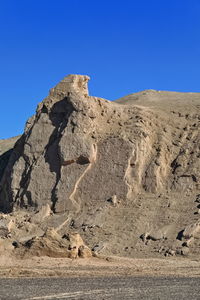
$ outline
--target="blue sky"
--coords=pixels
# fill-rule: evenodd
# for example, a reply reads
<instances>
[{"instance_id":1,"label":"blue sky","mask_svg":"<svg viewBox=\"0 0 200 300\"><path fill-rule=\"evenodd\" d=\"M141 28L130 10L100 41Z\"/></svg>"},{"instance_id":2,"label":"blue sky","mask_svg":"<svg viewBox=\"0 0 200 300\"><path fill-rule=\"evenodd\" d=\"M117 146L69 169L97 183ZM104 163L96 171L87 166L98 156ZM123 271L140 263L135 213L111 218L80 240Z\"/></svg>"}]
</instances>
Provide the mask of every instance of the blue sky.
<instances>
[{"instance_id":1,"label":"blue sky","mask_svg":"<svg viewBox=\"0 0 200 300\"><path fill-rule=\"evenodd\" d=\"M138 1L130 0L119 1L115 0L55 0L0 0L0 99L1 107L0 130L0 139L17 135L23 132L25 121L35 112L36 106L48 93L49 89L68 74L87 74L92 77L89 86L91 95L102 97L113 100L128 94L146 89L150 89L200 92L200 0L142 0Z\"/></svg>"}]
</instances>

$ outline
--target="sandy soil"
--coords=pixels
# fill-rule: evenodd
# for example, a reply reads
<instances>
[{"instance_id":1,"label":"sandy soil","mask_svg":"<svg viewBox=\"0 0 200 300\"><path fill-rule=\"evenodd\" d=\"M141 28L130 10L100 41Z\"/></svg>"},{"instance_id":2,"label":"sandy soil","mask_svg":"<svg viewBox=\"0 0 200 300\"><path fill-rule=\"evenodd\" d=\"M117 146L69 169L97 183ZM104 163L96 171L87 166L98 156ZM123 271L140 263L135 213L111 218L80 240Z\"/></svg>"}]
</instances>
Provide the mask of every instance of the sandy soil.
<instances>
[{"instance_id":1,"label":"sandy soil","mask_svg":"<svg viewBox=\"0 0 200 300\"><path fill-rule=\"evenodd\" d=\"M78 259L74 260L66 258L35 257L21 260L10 257L2 256L0 259L0 278L11 277L68 277L106 276L167 276L196 277L200 276L200 260L193 260L186 258L144 259L135 259L116 257L106 257L87 259Z\"/></svg>"}]
</instances>

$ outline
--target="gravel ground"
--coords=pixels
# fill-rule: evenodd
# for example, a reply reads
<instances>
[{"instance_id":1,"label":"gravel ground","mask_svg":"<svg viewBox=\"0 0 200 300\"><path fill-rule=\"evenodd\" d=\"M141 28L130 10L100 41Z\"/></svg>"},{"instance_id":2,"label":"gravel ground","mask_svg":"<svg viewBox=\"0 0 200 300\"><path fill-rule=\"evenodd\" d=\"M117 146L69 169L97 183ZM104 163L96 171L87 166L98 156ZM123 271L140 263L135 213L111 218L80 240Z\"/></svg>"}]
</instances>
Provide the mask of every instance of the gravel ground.
<instances>
[{"instance_id":1,"label":"gravel ground","mask_svg":"<svg viewBox=\"0 0 200 300\"><path fill-rule=\"evenodd\" d=\"M150 300L161 299L200 299L200 278L156 277L134 277L107 277L67 278L40 278L0 279L0 299L14 299L34 300L45 299L79 299L83 300L98 299L146 299Z\"/></svg>"}]
</instances>

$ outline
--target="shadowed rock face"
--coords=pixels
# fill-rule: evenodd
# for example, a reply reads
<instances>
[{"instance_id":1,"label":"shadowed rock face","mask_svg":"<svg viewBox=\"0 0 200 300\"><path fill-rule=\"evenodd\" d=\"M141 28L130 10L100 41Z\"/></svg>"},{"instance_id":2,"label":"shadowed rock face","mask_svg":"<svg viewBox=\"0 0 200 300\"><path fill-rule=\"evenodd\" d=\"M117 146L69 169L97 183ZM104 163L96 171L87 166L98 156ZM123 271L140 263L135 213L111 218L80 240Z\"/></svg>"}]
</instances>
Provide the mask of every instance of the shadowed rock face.
<instances>
[{"instance_id":1,"label":"shadowed rock face","mask_svg":"<svg viewBox=\"0 0 200 300\"><path fill-rule=\"evenodd\" d=\"M78 75L69 75L54 88L50 90L49 96L39 104L35 115L27 121L25 132L16 144L10 158L0 184L0 209L6 212L18 207L38 210L44 205L49 204L52 210L56 213L68 211L77 214L89 211L91 207L102 207L114 194L120 202L132 201L137 194L142 192L155 193L177 190L189 192L193 189L199 190L199 174L200 168L199 159L200 155L198 143L199 137L199 108L200 100L196 94L187 95L183 94L181 99L180 93L175 93L150 91L134 94L114 102L88 95L87 83L90 77ZM191 109L185 113L181 111L181 105L189 95L192 100ZM170 107L165 104L169 98Z\"/></svg>"},{"instance_id":2,"label":"shadowed rock face","mask_svg":"<svg viewBox=\"0 0 200 300\"><path fill-rule=\"evenodd\" d=\"M0 181L2 177L5 169L7 165L13 149L14 145L19 137L19 136L8 139L0 140Z\"/></svg>"}]
</instances>

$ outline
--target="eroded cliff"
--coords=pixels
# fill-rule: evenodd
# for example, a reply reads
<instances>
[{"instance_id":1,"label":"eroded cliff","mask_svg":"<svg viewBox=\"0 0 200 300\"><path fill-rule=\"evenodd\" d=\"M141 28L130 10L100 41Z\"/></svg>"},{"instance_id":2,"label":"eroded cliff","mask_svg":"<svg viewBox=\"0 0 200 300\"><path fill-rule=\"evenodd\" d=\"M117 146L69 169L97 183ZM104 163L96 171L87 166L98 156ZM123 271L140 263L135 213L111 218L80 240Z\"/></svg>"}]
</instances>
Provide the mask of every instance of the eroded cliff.
<instances>
[{"instance_id":1,"label":"eroded cliff","mask_svg":"<svg viewBox=\"0 0 200 300\"><path fill-rule=\"evenodd\" d=\"M193 93L184 93L162 92L151 90L133 94L113 102L101 98L89 96L87 85L89 76L69 75L54 88L50 90L49 96L39 104L35 115L27 121L25 131L16 144L3 175L0 185L0 211L7 212L21 208L36 211L48 204L53 213L65 216L68 221L57 221L65 225L73 227L84 234L91 246L102 240L110 244L110 251L115 248L117 254L124 254L123 249L119 250L118 245L127 243L127 253L144 248L139 237L143 232L147 232L145 239L152 230L170 225L169 240L176 239L177 234L185 225L197 221L198 217L194 202L199 192L200 150L199 145L200 95ZM48 221L52 225L54 221Z\"/></svg>"}]
</instances>

